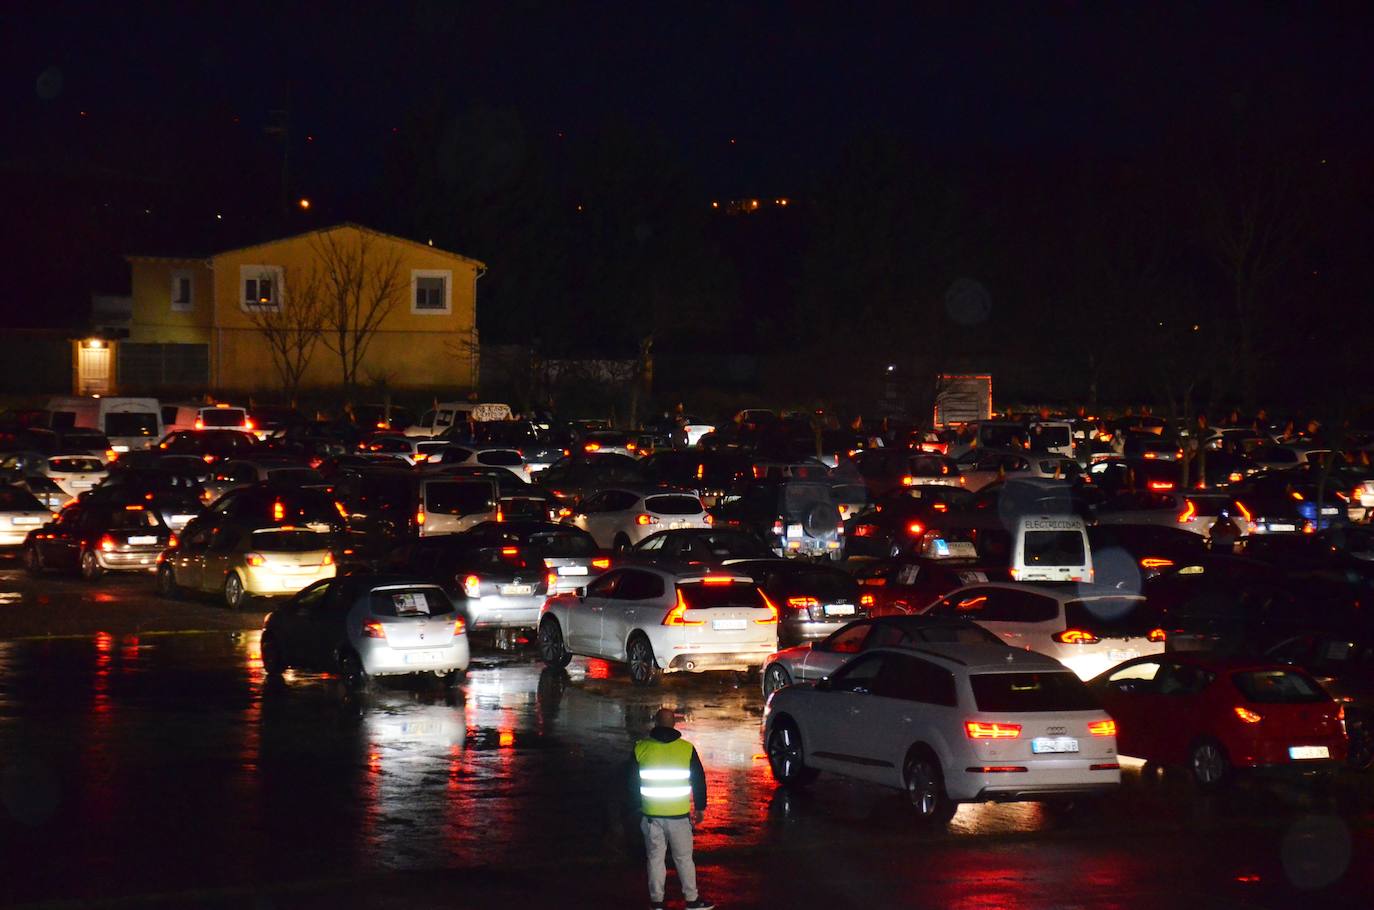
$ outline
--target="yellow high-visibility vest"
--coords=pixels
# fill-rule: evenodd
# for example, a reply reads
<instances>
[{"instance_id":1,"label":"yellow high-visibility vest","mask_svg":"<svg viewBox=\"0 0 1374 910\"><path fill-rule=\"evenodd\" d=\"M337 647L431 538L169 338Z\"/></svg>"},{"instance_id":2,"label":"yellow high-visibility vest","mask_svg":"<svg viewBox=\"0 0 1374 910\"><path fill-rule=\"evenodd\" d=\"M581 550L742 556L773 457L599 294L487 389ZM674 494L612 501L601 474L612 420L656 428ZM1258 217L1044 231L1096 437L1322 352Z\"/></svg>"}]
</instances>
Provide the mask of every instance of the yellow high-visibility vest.
<instances>
[{"instance_id":1,"label":"yellow high-visibility vest","mask_svg":"<svg viewBox=\"0 0 1374 910\"><path fill-rule=\"evenodd\" d=\"M642 739L635 744L635 755L639 769L640 791L643 813L647 816L670 817L688 815L691 810L691 758L694 750L691 744L681 738L667 743L652 739Z\"/></svg>"}]
</instances>

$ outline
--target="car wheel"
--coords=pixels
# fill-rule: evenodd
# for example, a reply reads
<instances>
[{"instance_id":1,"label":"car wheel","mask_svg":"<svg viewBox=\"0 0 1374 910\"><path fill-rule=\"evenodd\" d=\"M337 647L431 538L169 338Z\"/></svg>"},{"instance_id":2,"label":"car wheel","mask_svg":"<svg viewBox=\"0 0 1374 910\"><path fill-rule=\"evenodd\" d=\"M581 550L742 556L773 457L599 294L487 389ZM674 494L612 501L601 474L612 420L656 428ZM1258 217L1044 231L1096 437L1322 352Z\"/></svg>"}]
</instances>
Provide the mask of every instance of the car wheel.
<instances>
[{"instance_id":1,"label":"car wheel","mask_svg":"<svg viewBox=\"0 0 1374 910\"><path fill-rule=\"evenodd\" d=\"M1189 767L1195 781L1201 789L1209 791L1219 790L1230 781L1232 770L1228 756L1220 743L1211 739L1204 739L1194 743L1189 752Z\"/></svg>"},{"instance_id":2,"label":"car wheel","mask_svg":"<svg viewBox=\"0 0 1374 910\"><path fill-rule=\"evenodd\" d=\"M341 655L338 659L338 675L346 688L354 692L361 692L366 690L370 683L370 678L357 654L350 652Z\"/></svg>"},{"instance_id":3,"label":"car wheel","mask_svg":"<svg viewBox=\"0 0 1374 910\"><path fill-rule=\"evenodd\" d=\"M170 565L165 564L158 569L156 581L156 587L158 594L166 598L177 598L180 593L180 588L176 582L174 570Z\"/></svg>"},{"instance_id":4,"label":"car wheel","mask_svg":"<svg viewBox=\"0 0 1374 910\"><path fill-rule=\"evenodd\" d=\"M38 576L44 574L46 568L43 561L41 554L36 546L31 545L25 548L24 555L24 564L27 572L32 575Z\"/></svg>"},{"instance_id":5,"label":"car wheel","mask_svg":"<svg viewBox=\"0 0 1374 910\"><path fill-rule=\"evenodd\" d=\"M939 761L927 751L916 751L909 755L904 764L903 777L908 803L922 823L943 824L953 818L958 806L947 794Z\"/></svg>"},{"instance_id":6,"label":"car wheel","mask_svg":"<svg viewBox=\"0 0 1374 910\"><path fill-rule=\"evenodd\" d=\"M82 552L80 560L80 575L85 581L93 582L99 579L104 573L96 553L89 549Z\"/></svg>"},{"instance_id":7,"label":"car wheel","mask_svg":"<svg viewBox=\"0 0 1374 910\"><path fill-rule=\"evenodd\" d=\"M237 610L244 608L250 603L251 597L245 590L242 580L236 572L231 572L226 578L223 591L225 603L230 609Z\"/></svg>"},{"instance_id":8,"label":"car wheel","mask_svg":"<svg viewBox=\"0 0 1374 910\"><path fill-rule=\"evenodd\" d=\"M1347 766L1354 770L1367 772L1374 763L1374 737L1364 723L1358 728L1352 731L1349 737L1347 762Z\"/></svg>"},{"instance_id":9,"label":"car wheel","mask_svg":"<svg viewBox=\"0 0 1374 910\"><path fill-rule=\"evenodd\" d=\"M791 684L792 680L787 670L782 665L774 663L768 666L763 675L762 684L762 690L765 697L777 690Z\"/></svg>"},{"instance_id":10,"label":"car wheel","mask_svg":"<svg viewBox=\"0 0 1374 910\"><path fill-rule=\"evenodd\" d=\"M559 622L551 617L545 617L538 629L537 638L538 648L541 660L550 667L563 668L569 664L572 656L566 647Z\"/></svg>"},{"instance_id":11,"label":"car wheel","mask_svg":"<svg viewBox=\"0 0 1374 910\"><path fill-rule=\"evenodd\" d=\"M466 671L455 669L442 674L441 681L446 688L456 688L463 682L466 676Z\"/></svg>"},{"instance_id":12,"label":"car wheel","mask_svg":"<svg viewBox=\"0 0 1374 910\"><path fill-rule=\"evenodd\" d=\"M815 780L818 775L817 771L806 766L802 739L794 723L789 719L782 719L775 723L767 741L766 750L772 775L779 785L791 789L803 787Z\"/></svg>"},{"instance_id":13,"label":"car wheel","mask_svg":"<svg viewBox=\"0 0 1374 910\"><path fill-rule=\"evenodd\" d=\"M618 553L624 553L630 550L632 545L628 537L623 534L618 534L613 541L613 550Z\"/></svg>"},{"instance_id":14,"label":"car wheel","mask_svg":"<svg viewBox=\"0 0 1374 910\"><path fill-rule=\"evenodd\" d=\"M643 633L637 633L630 641L627 648L627 662L632 682L639 687L653 685L658 679L660 672L656 662L651 644Z\"/></svg>"},{"instance_id":15,"label":"car wheel","mask_svg":"<svg viewBox=\"0 0 1374 910\"><path fill-rule=\"evenodd\" d=\"M265 632L261 638L260 649L264 672L271 677L280 677L287 668L284 657L273 633Z\"/></svg>"}]
</instances>

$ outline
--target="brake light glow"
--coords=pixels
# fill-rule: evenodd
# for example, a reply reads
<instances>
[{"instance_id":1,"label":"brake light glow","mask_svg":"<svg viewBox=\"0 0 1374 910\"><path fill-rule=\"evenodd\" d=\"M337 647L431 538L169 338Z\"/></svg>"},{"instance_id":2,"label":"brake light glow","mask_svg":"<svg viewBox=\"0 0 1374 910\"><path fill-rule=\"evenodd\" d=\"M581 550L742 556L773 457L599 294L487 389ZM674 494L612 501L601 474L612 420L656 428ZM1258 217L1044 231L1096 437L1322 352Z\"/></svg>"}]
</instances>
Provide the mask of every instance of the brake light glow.
<instances>
[{"instance_id":1,"label":"brake light glow","mask_svg":"<svg viewBox=\"0 0 1374 910\"><path fill-rule=\"evenodd\" d=\"M734 577L730 576L708 576L704 578L704 584L719 585L730 584L734 582Z\"/></svg>"},{"instance_id":2,"label":"brake light glow","mask_svg":"<svg viewBox=\"0 0 1374 910\"><path fill-rule=\"evenodd\" d=\"M105 451L106 461L111 462L115 461L118 457L118 452L112 449L108 449Z\"/></svg>"},{"instance_id":3,"label":"brake light glow","mask_svg":"<svg viewBox=\"0 0 1374 910\"><path fill-rule=\"evenodd\" d=\"M1068 629L1051 636L1055 641L1066 644L1091 644L1099 642L1099 637L1090 632L1076 629Z\"/></svg>"},{"instance_id":4,"label":"brake light glow","mask_svg":"<svg viewBox=\"0 0 1374 910\"><path fill-rule=\"evenodd\" d=\"M972 739L1002 739L1019 738L1022 725L1006 723L973 721L965 722L966 735Z\"/></svg>"},{"instance_id":5,"label":"brake light glow","mask_svg":"<svg viewBox=\"0 0 1374 910\"><path fill-rule=\"evenodd\" d=\"M1150 481L1148 485L1150 490L1161 491L1171 490L1175 488L1175 484L1171 481Z\"/></svg>"},{"instance_id":6,"label":"brake light glow","mask_svg":"<svg viewBox=\"0 0 1374 910\"><path fill-rule=\"evenodd\" d=\"M246 564L252 567L258 567L264 565L266 561L262 555L255 553L250 553L245 556Z\"/></svg>"},{"instance_id":7,"label":"brake light glow","mask_svg":"<svg viewBox=\"0 0 1374 910\"><path fill-rule=\"evenodd\" d=\"M251 419L245 419L244 424L245 430L251 431L255 429L255 425Z\"/></svg>"},{"instance_id":8,"label":"brake light glow","mask_svg":"<svg viewBox=\"0 0 1374 910\"><path fill-rule=\"evenodd\" d=\"M584 451L590 453L599 451L601 448L600 443L591 442L584 444Z\"/></svg>"},{"instance_id":9,"label":"brake light glow","mask_svg":"<svg viewBox=\"0 0 1374 910\"><path fill-rule=\"evenodd\" d=\"M871 607L875 605L876 601L874 595L868 594L862 594L859 599L860 605L866 607Z\"/></svg>"},{"instance_id":10,"label":"brake light glow","mask_svg":"<svg viewBox=\"0 0 1374 910\"><path fill-rule=\"evenodd\" d=\"M480 597L480 578L476 575L467 575L463 581L463 586L465 595L470 598L476 598Z\"/></svg>"},{"instance_id":11,"label":"brake light glow","mask_svg":"<svg viewBox=\"0 0 1374 910\"><path fill-rule=\"evenodd\" d=\"M1027 772L1027 768L1023 766L984 766L980 767L970 767L966 769L966 773L1004 773Z\"/></svg>"},{"instance_id":12,"label":"brake light glow","mask_svg":"<svg viewBox=\"0 0 1374 910\"><path fill-rule=\"evenodd\" d=\"M602 570L609 569L611 565L611 558L596 558L591 561L591 565L595 568L602 569Z\"/></svg>"},{"instance_id":13,"label":"brake light glow","mask_svg":"<svg viewBox=\"0 0 1374 910\"><path fill-rule=\"evenodd\" d=\"M500 550L501 555L506 556L511 556L518 555L519 549L513 546L509 546L507 547L502 547Z\"/></svg>"},{"instance_id":14,"label":"brake light glow","mask_svg":"<svg viewBox=\"0 0 1374 910\"><path fill-rule=\"evenodd\" d=\"M904 475L901 479L901 484L904 486L911 486L915 485L915 477L908 475Z\"/></svg>"},{"instance_id":15,"label":"brake light glow","mask_svg":"<svg viewBox=\"0 0 1374 910\"><path fill-rule=\"evenodd\" d=\"M1151 629L1147 636L1147 639L1152 642L1162 642L1167 641L1167 632L1162 628L1158 628Z\"/></svg>"},{"instance_id":16,"label":"brake light glow","mask_svg":"<svg viewBox=\"0 0 1374 910\"><path fill-rule=\"evenodd\" d=\"M361 635L366 638L387 639L385 627L379 620L366 620L361 627Z\"/></svg>"},{"instance_id":17,"label":"brake light glow","mask_svg":"<svg viewBox=\"0 0 1374 910\"><path fill-rule=\"evenodd\" d=\"M177 534L173 533L169 537L167 545L167 549L174 549L179 547L179 539Z\"/></svg>"},{"instance_id":18,"label":"brake light glow","mask_svg":"<svg viewBox=\"0 0 1374 910\"><path fill-rule=\"evenodd\" d=\"M348 513L344 506L341 502L335 501L334 505L341 518L345 520L348 518Z\"/></svg>"},{"instance_id":19,"label":"brake light glow","mask_svg":"<svg viewBox=\"0 0 1374 910\"><path fill-rule=\"evenodd\" d=\"M697 626L704 625L704 620L686 620L684 615L688 607L680 589L677 591L677 603L666 615L662 624L666 626Z\"/></svg>"},{"instance_id":20,"label":"brake light glow","mask_svg":"<svg viewBox=\"0 0 1374 910\"><path fill-rule=\"evenodd\" d=\"M465 621L462 617L455 618L453 633L455 636L464 634L466 627Z\"/></svg>"},{"instance_id":21,"label":"brake light glow","mask_svg":"<svg viewBox=\"0 0 1374 910\"><path fill-rule=\"evenodd\" d=\"M932 505L932 509L937 512L941 512L943 513L948 511L948 504L941 502L937 502Z\"/></svg>"},{"instance_id":22,"label":"brake light glow","mask_svg":"<svg viewBox=\"0 0 1374 910\"><path fill-rule=\"evenodd\" d=\"M1239 510L1243 518L1247 522L1252 522L1253 520L1252 515L1242 502L1237 500L1235 503L1236 508Z\"/></svg>"},{"instance_id":23,"label":"brake light glow","mask_svg":"<svg viewBox=\"0 0 1374 910\"><path fill-rule=\"evenodd\" d=\"M1147 569L1159 569L1172 567L1175 564L1172 560L1160 557L1145 557L1140 560L1141 567Z\"/></svg>"},{"instance_id":24,"label":"brake light glow","mask_svg":"<svg viewBox=\"0 0 1374 910\"><path fill-rule=\"evenodd\" d=\"M876 530L876 526L868 524L855 525L853 532L853 536L858 537L867 537L872 536Z\"/></svg>"},{"instance_id":25,"label":"brake light glow","mask_svg":"<svg viewBox=\"0 0 1374 910\"><path fill-rule=\"evenodd\" d=\"M907 533L912 536L918 536L924 533L925 529L924 524L914 521L907 524Z\"/></svg>"},{"instance_id":26,"label":"brake light glow","mask_svg":"<svg viewBox=\"0 0 1374 910\"><path fill-rule=\"evenodd\" d=\"M1236 715L1242 722L1250 724L1259 723L1262 719L1261 715L1242 706L1235 706L1234 711Z\"/></svg>"},{"instance_id":27,"label":"brake light glow","mask_svg":"<svg viewBox=\"0 0 1374 910\"><path fill-rule=\"evenodd\" d=\"M204 423L203 419L197 418L194 424L194 429L199 430L204 430Z\"/></svg>"},{"instance_id":28,"label":"brake light glow","mask_svg":"<svg viewBox=\"0 0 1374 910\"><path fill-rule=\"evenodd\" d=\"M1177 519L1179 523L1186 523L1190 521L1196 516L1197 512L1195 503L1190 499L1185 501L1185 509L1179 514Z\"/></svg>"},{"instance_id":29,"label":"brake light glow","mask_svg":"<svg viewBox=\"0 0 1374 910\"><path fill-rule=\"evenodd\" d=\"M819 602L816 598L810 597L791 597L787 599L787 605L791 608L801 610L819 606Z\"/></svg>"},{"instance_id":30,"label":"brake light glow","mask_svg":"<svg viewBox=\"0 0 1374 910\"><path fill-rule=\"evenodd\" d=\"M557 571L549 571L547 574L547 585L550 589L556 587L558 576Z\"/></svg>"},{"instance_id":31,"label":"brake light glow","mask_svg":"<svg viewBox=\"0 0 1374 910\"><path fill-rule=\"evenodd\" d=\"M1088 729L1089 733L1094 736L1116 736L1117 732L1117 727L1116 722L1112 719L1107 719L1088 723Z\"/></svg>"},{"instance_id":32,"label":"brake light glow","mask_svg":"<svg viewBox=\"0 0 1374 910\"><path fill-rule=\"evenodd\" d=\"M332 552L326 552L322 559L321 566L331 566L335 564L335 560Z\"/></svg>"},{"instance_id":33,"label":"brake light glow","mask_svg":"<svg viewBox=\"0 0 1374 910\"><path fill-rule=\"evenodd\" d=\"M779 612L777 607L761 590L759 593L765 607L769 612L768 616L755 620L755 624L776 624L779 620Z\"/></svg>"},{"instance_id":34,"label":"brake light glow","mask_svg":"<svg viewBox=\"0 0 1374 910\"><path fill-rule=\"evenodd\" d=\"M702 519L703 523L709 527L714 524L714 517L708 513L703 515Z\"/></svg>"},{"instance_id":35,"label":"brake light glow","mask_svg":"<svg viewBox=\"0 0 1374 910\"><path fill-rule=\"evenodd\" d=\"M1228 483L1239 483L1243 481L1244 477L1240 472L1231 472L1228 476Z\"/></svg>"},{"instance_id":36,"label":"brake light glow","mask_svg":"<svg viewBox=\"0 0 1374 910\"><path fill-rule=\"evenodd\" d=\"M99 542L99 548L105 552L111 552L115 550L117 545L114 539L109 535L104 535Z\"/></svg>"},{"instance_id":37,"label":"brake light glow","mask_svg":"<svg viewBox=\"0 0 1374 910\"><path fill-rule=\"evenodd\" d=\"M285 517L285 508L283 503L279 500L273 502L272 512L274 521L283 521Z\"/></svg>"},{"instance_id":38,"label":"brake light glow","mask_svg":"<svg viewBox=\"0 0 1374 910\"><path fill-rule=\"evenodd\" d=\"M423 526L426 522L427 518L425 509L421 508L416 511L415 522L418 526Z\"/></svg>"}]
</instances>

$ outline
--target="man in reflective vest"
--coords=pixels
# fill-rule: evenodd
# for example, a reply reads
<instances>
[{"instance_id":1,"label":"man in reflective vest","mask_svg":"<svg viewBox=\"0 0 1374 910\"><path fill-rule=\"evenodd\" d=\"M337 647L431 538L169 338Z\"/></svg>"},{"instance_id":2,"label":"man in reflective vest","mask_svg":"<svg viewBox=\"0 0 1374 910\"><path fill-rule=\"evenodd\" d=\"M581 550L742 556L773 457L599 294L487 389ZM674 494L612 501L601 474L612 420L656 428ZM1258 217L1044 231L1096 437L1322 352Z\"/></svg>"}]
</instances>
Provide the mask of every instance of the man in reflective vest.
<instances>
[{"instance_id":1,"label":"man in reflective vest","mask_svg":"<svg viewBox=\"0 0 1374 910\"><path fill-rule=\"evenodd\" d=\"M656 713L654 729L635 745L639 795L642 813L641 827L646 843L651 908L664 908L666 876L665 853L671 849L688 910L710 910L715 906L698 895L693 854L693 827L702 821L707 796L705 772L695 749L676 729L673 709L663 708Z\"/></svg>"}]
</instances>

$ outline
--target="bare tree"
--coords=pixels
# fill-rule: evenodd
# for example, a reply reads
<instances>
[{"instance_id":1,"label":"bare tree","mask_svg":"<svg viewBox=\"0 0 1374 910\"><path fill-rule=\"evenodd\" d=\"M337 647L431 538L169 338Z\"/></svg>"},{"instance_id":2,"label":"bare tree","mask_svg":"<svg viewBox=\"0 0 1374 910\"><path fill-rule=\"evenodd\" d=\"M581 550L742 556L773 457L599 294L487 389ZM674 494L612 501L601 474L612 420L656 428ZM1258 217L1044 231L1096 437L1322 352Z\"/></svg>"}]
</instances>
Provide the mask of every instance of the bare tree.
<instances>
[{"instance_id":1,"label":"bare tree","mask_svg":"<svg viewBox=\"0 0 1374 910\"><path fill-rule=\"evenodd\" d=\"M358 384L359 372L371 341L389 313L404 298L405 284L397 252L379 248L373 235L367 231L316 233L311 244L319 278L323 312L323 342L340 360L342 383L350 391Z\"/></svg>"},{"instance_id":2,"label":"bare tree","mask_svg":"<svg viewBox=\"0 0 1374 910\"><path fill-rule=\"evenodd\" d=\"M323 332L325 323L324 297L321 291L321 279L318 270L314 270L289 283L283 279L282 284L292 287L289 295L280 287L275 304L250 307L246 310L248 319L265 339L284 392L292 407L296 406L300 384ZM274 281L271 275L259 276L259 286Z\"/></svg>"}]
</instances>

